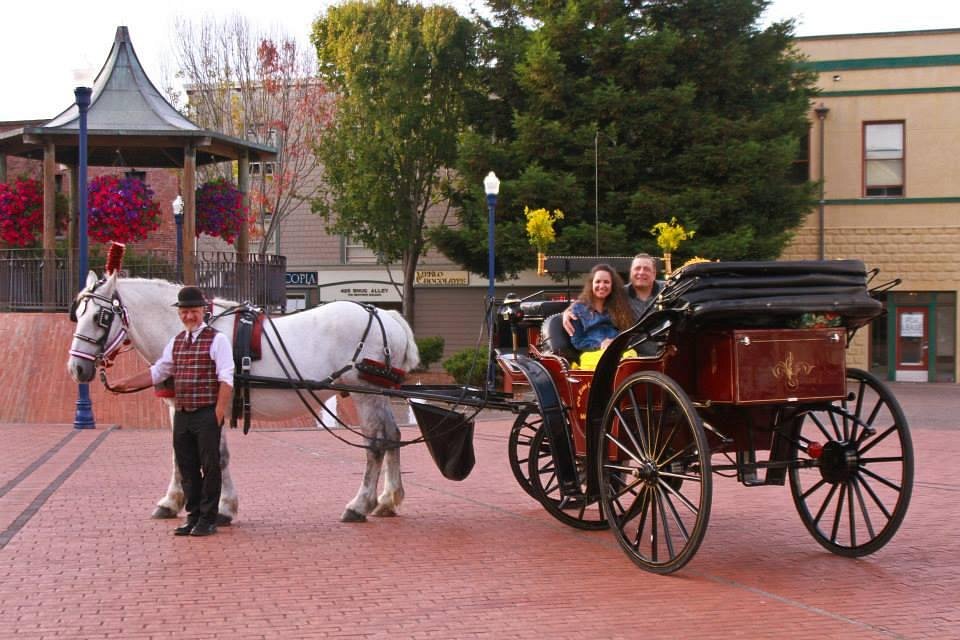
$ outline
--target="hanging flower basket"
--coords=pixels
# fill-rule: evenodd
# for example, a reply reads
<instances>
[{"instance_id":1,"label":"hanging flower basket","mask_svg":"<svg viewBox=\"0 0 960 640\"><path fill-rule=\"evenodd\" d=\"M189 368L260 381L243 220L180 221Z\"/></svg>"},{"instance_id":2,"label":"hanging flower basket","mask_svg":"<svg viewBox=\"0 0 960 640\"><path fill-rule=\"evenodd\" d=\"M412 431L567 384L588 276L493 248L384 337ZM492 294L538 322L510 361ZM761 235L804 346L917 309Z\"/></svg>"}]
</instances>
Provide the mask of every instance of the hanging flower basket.
<instances>
[{"instance_id":1,"label":"hanging flower basket","mask_svg":"<svg viewBox=\"0 0 960 640\"><path fill-rule=\"evenodd\" d=\"M42 189L40 183L33 179L18 179L11 184L0 183L0 239L9 246L25 247L34 245L37 241L43 225L43 208Z\"/></svg>"},{"instance_id":2,"label":"hanging flower basket","mask_svg":"<svg viewBox=\"0 0 960 640\"><path fill-rule=\"evenodd\" d=\"M94 177L88 188L88 234L94 241L105 243L113 241L127 243L143 240L153 231L159 227L161 216L160 208L153 198L153 191L138 178L122 178L112 175Z\"/></svg>"},{"instance_id":3,"label":"hanging flower basket","mask_svg":"<svg viewBox=\"0 0 960 640\"><path fill-rule=\"evenodd\" d=\"M196 191L196 235L205 234L222 239L231 245L247 223L248 213L243 204L243 194L230 182L220 177L202 184Z\"/></svg>"}]
</instances>

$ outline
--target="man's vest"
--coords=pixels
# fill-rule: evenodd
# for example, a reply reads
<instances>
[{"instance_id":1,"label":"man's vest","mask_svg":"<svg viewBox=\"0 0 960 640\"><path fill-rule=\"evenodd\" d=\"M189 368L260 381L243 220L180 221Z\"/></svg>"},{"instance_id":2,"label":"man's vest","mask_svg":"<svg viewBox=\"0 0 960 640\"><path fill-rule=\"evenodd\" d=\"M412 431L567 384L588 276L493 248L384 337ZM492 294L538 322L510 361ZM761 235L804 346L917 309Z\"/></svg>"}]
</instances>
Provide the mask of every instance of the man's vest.
<instances>
[{"instance_id":1,"label":"man's vest","mask_svg":"<svg viewBox=\"0 0 960 640\"><path fill-rule=\"evenodd\" d=\"M177 409L190 411L216 404L219 386L215 361L210 356L210 350L216 330L207 325L190 345L187 344L188 331L184 331L176 336L173 347L174 378L175 388L175 401Z\"/></svg>"}]
</instances>

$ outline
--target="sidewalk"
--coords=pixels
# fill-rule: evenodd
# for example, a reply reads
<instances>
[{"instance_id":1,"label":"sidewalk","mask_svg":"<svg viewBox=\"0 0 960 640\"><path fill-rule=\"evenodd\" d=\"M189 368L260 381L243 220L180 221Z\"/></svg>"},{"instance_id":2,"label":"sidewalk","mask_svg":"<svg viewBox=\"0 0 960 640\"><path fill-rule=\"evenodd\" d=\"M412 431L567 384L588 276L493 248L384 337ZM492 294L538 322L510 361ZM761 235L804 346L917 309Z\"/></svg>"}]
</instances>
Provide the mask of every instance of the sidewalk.
<instances>
[{"instance_id":1,"label":"sidewalk","mask_svg":"<svg viewBox=\"0 0 960 640\"><path fill-rule=\"evenodd\" d=\"M511 421L494 417L477 422L477 465L469 479L459 483L443 480L423 446L406 447L402 453L406 499L399 517L346 525L337 518L358 487L364 456L319 430L230 431L231 467L240 495L240 513L235 525L203 539L172 537L175 521L148 518L170 477L170 435L162 429L73 430L69 425L0 424L0 638L467 638L843 638L871 639L960 637L960 543L953 530L960 517L956 462L960 457L960 429L950 426L960 407L955 386L896 385L894 390L911 419L917 473L910 511L898 534L878 553L856 561L828 554L809 537L793 507L788 487L746 488L727 478L715 478L712 516L704 543L688 567L669 577L654 576L635 567L619 549L610 532L582 532L555 521L515 483L508 465L505 445Z\"/></svg>"}]
</instances>

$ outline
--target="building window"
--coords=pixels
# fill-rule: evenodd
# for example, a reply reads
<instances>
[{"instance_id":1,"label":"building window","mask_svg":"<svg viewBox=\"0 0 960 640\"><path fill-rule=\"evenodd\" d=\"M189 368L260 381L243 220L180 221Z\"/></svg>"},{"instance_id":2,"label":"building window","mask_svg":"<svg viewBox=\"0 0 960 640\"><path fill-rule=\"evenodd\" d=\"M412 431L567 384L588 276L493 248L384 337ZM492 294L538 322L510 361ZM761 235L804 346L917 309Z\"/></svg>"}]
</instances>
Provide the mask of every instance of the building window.
<instances>
[{"instance_id":1,"label":"building window","mask_svg":"<svg viewBox=\"0 0 960 640\"><path fill-rule=\"evenodd\" d=\"M365 246L359 241L348 238L344 238L344 262L347 264L377 264L377 257L374 251Z\"/></svg>"},{"instance_id":2,"label":"building window","mask_svg":"<svg viewBox=\"0 0 960 640\"><path fill-rule=\"evenodd\" d=\"M899 197L904 195L904 177L905 173L904 150L904 122L892 122L865 123L863 136L864 144L864 195L868 197Z\"/></svg>"},{"instance_id":3,"label":"building window","mask_svg":"<svg viewBox=\"0 0 960 640\"><path fill-rule=\"evenodd\" d=\"M263 175L269 177L273 176L274 172L274 162L249 162L249 174L252 176L259 176Z\"/></svg>"}]
</instances>

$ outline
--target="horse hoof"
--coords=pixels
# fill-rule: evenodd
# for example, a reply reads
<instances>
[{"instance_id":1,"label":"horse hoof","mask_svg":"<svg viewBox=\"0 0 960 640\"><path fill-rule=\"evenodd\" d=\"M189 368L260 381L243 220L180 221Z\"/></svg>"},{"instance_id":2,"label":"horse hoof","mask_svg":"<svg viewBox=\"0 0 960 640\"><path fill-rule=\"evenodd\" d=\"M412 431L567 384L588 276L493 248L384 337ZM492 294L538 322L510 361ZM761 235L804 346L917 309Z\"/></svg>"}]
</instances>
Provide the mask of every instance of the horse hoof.
<instances>
[{"instance_id":1,"label":"horse hoof","mask_svg":"<svg viewBox=\"0 0 960 640\"><path fill-rule=\"evenodd\" d=\"M218 514L216 524L218 527L222 527L231 526L232 522L232 517L224 514Z\"/></svg>"},{"instance_id":2,"label":"horse hoof","mask_svg":"<svg viewBox=\"0 0 960 640\"><path fill-rule=\"evenodd\" d=\"M376 517L396 517L398 512L392 507L384 505L378 505L371 514Z\"/></svg>"},{"instance_id":3,"label":"horse hoof","mask_svg":"<svg viewBox=\"0 0 960 640\"><path fill-rule=\"evenodd\" d=\"M354 522L366 522L366 517L365 515L354 510L349 508L347 508L343 513L340 520L345 523Z\"/></svg>"},{"instance_id":4,"label":"horse hoof","mask_svg":"<svg viewBox=\"0 0 960 640\"><path fill-rule=\"evenodd\" d=\"M176 512L169 508L164 506L157 506L151 515L151 518L158 519L170 519L178 517Z\"/></svg>"}]
</instances>

